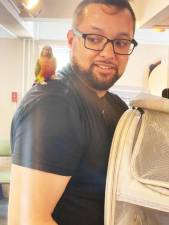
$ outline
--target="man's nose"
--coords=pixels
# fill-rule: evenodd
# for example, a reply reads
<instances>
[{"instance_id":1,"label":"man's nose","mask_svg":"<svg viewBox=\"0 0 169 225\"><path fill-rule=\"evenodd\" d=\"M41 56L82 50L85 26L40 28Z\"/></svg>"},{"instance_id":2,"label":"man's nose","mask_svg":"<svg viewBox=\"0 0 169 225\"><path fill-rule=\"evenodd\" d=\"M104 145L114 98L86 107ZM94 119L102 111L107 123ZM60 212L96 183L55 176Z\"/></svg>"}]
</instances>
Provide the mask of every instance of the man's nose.
<instances>
[{"instance_id":1,"label":"man's nose","mask_svg":"<svg viewBox=\"0 0 169 225\"><path fill-rule=\"evenodd\" d=\"M100 52L100 56L101 54L102 56L111 58L115 56L116 55L114 51L113 43L109 41L109 42L106 43L103 50Z\"/></svg>"}]
</instances>

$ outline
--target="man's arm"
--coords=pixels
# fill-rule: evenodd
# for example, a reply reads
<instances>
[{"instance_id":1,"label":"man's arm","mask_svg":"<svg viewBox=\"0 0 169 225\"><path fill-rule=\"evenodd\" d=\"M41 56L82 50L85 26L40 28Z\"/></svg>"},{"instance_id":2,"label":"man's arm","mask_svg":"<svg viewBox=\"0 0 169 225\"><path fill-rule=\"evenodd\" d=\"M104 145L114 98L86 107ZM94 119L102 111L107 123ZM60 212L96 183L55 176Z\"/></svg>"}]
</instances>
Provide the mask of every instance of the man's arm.
<instances>
[{"instance_id":1,"label":"man's arm","mask_svg":"<svg viewBox=\"0 0 169 225\"><path fill-rule=\"evenodd\" d=\"M58 175L41 171L28 168L20 166L13 164L11 170L10 193L9 197L8 218L8 225L54 225L58 224L52 219L52 213L56 205L63 193L71 177Z\"/></svg>"}]
</instances>

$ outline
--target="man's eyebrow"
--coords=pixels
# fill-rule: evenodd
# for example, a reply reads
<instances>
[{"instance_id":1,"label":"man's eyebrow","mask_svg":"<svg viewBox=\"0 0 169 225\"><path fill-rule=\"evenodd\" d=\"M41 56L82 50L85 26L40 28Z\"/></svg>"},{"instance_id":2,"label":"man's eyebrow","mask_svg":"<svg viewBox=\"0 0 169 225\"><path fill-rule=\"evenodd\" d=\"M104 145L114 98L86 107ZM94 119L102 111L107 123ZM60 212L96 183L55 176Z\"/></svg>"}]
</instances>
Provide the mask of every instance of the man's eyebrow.
<instances>
[{"instance_id":1,"label":"man's eyebrow","mask_svg":"<svg viewBox=\"0 0 169 225\"><path fill-rule=\"evenodd\" d=\"M124 32L120 32L120 34L119 32L117 36L121 36L119 37L123 36L121 37L131 38L129 33Z\"/></svg>"},{"instance_id":2,"label":"man's eyebrow","mask_svg":"<svg viewBox=\"0 0 169 225\"><path fill-rule=\"evenodd\" d=\"M90 28L95 31L103 32L104 31L100 28L93 26Z\"/></svg>"},{"instance_id":3,"label":"man's eyebrow","mask_svg":"<svg viewBox=\"0 0 169 225\"><path fill-rule=\"evenodd\" d=\"M118 36L122 36L127 38L131 38L129 33L125 32L120 32L116 35ZM100 32L104 33L104 32L101 28L93 26L91 26L92 31Z\"/></svg>"}]
</instances>

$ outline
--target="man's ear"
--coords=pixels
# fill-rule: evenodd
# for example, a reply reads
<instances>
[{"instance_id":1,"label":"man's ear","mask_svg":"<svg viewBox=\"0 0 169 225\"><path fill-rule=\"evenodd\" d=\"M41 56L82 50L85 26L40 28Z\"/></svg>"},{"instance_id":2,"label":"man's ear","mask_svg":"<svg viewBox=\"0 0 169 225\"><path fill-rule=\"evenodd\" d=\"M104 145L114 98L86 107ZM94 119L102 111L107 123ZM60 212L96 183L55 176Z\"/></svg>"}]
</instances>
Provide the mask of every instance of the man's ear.
<instances>
[{"instance_id":1,"label":"man's ear","mask_svg":"<svg viewBox=\"0 0 169 225\"><path fill-rule=\"evenodd\" d=\"M73 31L71 30L69 30L67 34L67 38L69 47L71 48L72 46L73 41L74 37Z\"/></svg>"}]
</instances>

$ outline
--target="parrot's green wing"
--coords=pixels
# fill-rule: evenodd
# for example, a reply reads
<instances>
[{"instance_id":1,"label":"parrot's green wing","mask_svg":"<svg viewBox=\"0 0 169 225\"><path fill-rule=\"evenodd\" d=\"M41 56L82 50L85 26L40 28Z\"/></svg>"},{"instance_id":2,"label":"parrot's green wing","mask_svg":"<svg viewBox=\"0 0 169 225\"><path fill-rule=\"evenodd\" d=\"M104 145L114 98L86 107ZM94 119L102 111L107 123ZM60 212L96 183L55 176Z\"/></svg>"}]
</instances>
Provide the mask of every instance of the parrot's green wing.
<instances>
[{"instance_id":1,"label":"parrot's green wing","mask_svg":"<svg viewBox=\"0 0 169 225\"><path fill-rule=\"evenodd\" d=\"M38 60L35 67L35 76L37 76L39 74L41 67L39 63L39 60Z\"/></svg>"}]
</instances>

